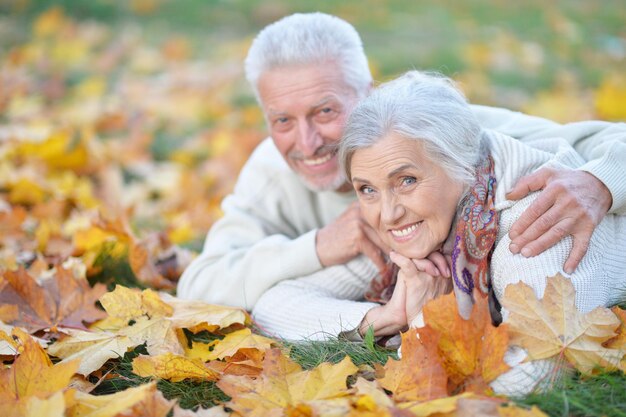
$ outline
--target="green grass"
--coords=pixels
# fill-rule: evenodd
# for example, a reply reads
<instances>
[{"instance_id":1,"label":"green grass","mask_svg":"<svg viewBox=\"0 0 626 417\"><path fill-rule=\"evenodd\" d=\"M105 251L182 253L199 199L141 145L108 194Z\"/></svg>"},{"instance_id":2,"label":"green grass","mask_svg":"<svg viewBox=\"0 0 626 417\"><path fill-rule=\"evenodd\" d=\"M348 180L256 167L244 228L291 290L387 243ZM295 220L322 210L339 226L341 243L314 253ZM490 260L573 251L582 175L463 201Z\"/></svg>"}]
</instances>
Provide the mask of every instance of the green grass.
<instances>
[{"instance_id":1,"label":"green grass","mask_svg":"<svg viewBox=\"0 0 626 417\"><path fill-rule=\"evenodd\" d=\"M591 416L626 417L626 374L619 372L613 372L585 378L578 375L569 376L561 381L559 387L542 394L534 394L512 400L515 404L528 407L535 405L552 417L564 417L569 416L582 417ZM356 343L337 340L330 340L322 342L283 342L284 346L290 349L290 357L305 369L311 369L324 362L338 363L348 354L356 365L380 363L384 364L388 357L396 357L394 352L363 343ZM187 380L175 383L159 379L157 385L167 399L177 399L181 407L189 409L206 408L230 400L213 382L196 382ZM141 354L148 354L143 344L119 359L108 361L103 370L120 375L113 379L106 379L98 385L93 394L109 394L148 382L151 378L142 378L132 373L132 359ZM213 338L205 334L199 336L199 340L207 341Z\"/></svg>"}]
</instances>

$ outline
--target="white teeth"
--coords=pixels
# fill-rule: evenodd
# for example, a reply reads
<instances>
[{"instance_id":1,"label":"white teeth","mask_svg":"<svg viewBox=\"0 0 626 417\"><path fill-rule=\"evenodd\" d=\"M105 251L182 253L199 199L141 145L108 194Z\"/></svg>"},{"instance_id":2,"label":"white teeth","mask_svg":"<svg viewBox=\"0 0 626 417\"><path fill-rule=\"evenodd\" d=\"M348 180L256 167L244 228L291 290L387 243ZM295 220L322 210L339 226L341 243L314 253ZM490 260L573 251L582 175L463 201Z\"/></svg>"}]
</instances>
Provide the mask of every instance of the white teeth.
<instances>
[{"instance_id":1,"label":"white teeth","mask_svg":"<svg viewBox=\"0 0 626 417\"><path fill-rule=\"evenodd\" d=\"M398 230L391 230L392 235L393 235L397 237L403 237L408 235L416 229L419 223L416 223L404 229Z\"/></svg>"},{"instance_id":2,"label":"white teeth","mask_svg":"<svg viewBox=\"0 0 626 417\"><path fill-rule=\"evenodd\" d=\"M331 159L333 155L332 153L329 153L321 157L313 159L303 159L303 163L306 165L311 166L323 164Z\"/></svg>"}]
</instances>

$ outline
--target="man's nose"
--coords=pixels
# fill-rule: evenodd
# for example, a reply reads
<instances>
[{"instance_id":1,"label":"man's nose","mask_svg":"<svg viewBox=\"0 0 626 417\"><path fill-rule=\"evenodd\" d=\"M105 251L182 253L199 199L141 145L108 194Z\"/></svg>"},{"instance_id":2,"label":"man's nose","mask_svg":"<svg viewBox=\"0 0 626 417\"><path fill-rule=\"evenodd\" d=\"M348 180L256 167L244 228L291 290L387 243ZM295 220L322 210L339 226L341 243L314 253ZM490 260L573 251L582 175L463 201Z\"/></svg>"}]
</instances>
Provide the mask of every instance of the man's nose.
<instances>
[{"instance_id":1,"label":"man's nose","mask_svg":"<svg viewBox=\"0 0 626 417\"><path fill-rule=\"evenodd\" d=\"M392 226L397 224L401 219L405 213L405 209L403 205L396 194L390 191L382 194L381 201L381 220L385 225Z\"/></svg>"},{"instance_id":2,"label":"man's nose","mask_svg":"<svg viewBox=\"0 0 626 417\"><path fill-rule=\"evenodd\" d=\"M316 151L323 143L322 137L315 124L308 120L301 120L299 123L299 129L298 146L301 153L306 157L314 155Z\"/></svg>"}]
</instances>

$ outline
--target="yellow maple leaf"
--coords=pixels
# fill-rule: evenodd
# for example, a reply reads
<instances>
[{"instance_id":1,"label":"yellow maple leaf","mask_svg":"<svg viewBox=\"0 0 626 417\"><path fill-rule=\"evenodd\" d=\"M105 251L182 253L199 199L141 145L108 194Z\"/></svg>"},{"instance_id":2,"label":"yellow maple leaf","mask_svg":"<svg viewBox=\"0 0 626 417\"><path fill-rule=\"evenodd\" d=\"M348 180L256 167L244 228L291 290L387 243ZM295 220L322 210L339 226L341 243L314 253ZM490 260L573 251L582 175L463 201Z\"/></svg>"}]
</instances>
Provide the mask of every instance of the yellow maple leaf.
<instances>
[{"instance_id":1,"label":"yellow maple leaf","mask_svg":"<svg viewBox=\"0 0 626 417\"><path fill-rule=\"evenodd\" d=\"M263 371L259 377L255 379L243 376L225 375L217 382L218 387L233 399L225 405L243 415L252 416L282 415L283 411L292 410L297 407L314 408L316 400L330 400L348 395L346 380L348 376L354 374L358 369L347 356L338 364L323 363L313 370L303 371L299 366L283 355L279 349L271 349L266 352Z\"/></svg>"},{"instance_id":2,"label":"yellow maple leaf","mask_svg":"<svg viewBox=\"0 0 626 417\"><path fill-rule=\"evenodd\" d=\"M244 326L250 324L250 318L248 314L245 310L237 308L209 304L199 301L182 300L165 293L160 294L162 300L174 308L171 320L177 328L185 328L195 333L205 330L212 332L235 325Z\"/></svg>"},{"instance_id":3,"label":"yellow maple leaf","mask_svg":"<svg viewBox=\"0 0 626 417\"><path fill-rule=\"evenodd\" d=\"M124 322L144 316L152 318L161 317L167 317L173 315L174 309L169 304L163 301L155 291L148 289L141 291L137 289L130 289L121 285L116 285L114 291L105 294L101 296L99 301L110 316L119 319Z\"/></svg>"},{"instance_id":4,"label":"yellow maple leaf","mask_svg":"<svg viewBox=\"0 0 626 417\"><path fill-rule=\"evenodd\" d=\"M63 392L59 391L46 399L41 399L34 397L29 400L26 406L26 417L40 417L44 416L49 417L65 417L65 399Z\"/></svg>"},{"instance_id":5,"label":"yellow maple leaf","mask_svg":"<svg viewBox=\"0 0 626 417\"><path fill-rule=\"evenodd\" d=\"M203 380L214 381L218 379L219 374L205 366L203 362L199 359L188 358L170 353L156 356L149 356L141 355L135 358L132 363L132 371L136 374L143 377L155 376L159 378L170 380L173 382L179 382L186 379Z\"/></svg>"},{"instance_id":6,"label":"yellow maple leaf","mask_svg":"<svg viewBox=\"0 0 626 417\"><path fill-rule=\"evenodd\" d=\"M624 353L615 349L607 349L601 345L616 335L615 331L621 322L609 309L600 307L583 314L576 309L575 302L576 294L571 281L558 274L548 279L543 298L538 300L532 288L522 282L507 286L502 304L510 313L507 320L512 343L520 346L527 350L529 359L534 360L563 356L582 373L588 374L598 367L613 369L619 366Z\"/></svg>"},{"instance_id":7,"label":"yellow maple leaf","mask_svg":"<svg viewBox=\"0 0 626 417\"><path fill-rule=\"evenodd\" d=\"M78 361L53 365L43 348L30 336L18 328L14 328L13 333L19 340L19 354L11 366L0 370L0 412L4 416L25 415L30 399L34 397L45 399L67 388L78 367ZM31 407L39 407L37 403Z\"/></svg>"},{"instance_id":8,"label":"yellow maple leaf","mask_svg":"<svg viewBox=\"0 0 626 417\"><path fill-rule=\"evenodd\" d=\"M255 348L259 350L266 350L271 348L277 341L259 335L253 334L249 328L245 328L228 334L222 340L216 341L210 344L194 343L192 349L188 352L188 356L199 358L205 361L216 359L222 359L233 356L242 348ZM209 351L209 347L213 347L213 350Z\"/></svg>"}]
</instances>

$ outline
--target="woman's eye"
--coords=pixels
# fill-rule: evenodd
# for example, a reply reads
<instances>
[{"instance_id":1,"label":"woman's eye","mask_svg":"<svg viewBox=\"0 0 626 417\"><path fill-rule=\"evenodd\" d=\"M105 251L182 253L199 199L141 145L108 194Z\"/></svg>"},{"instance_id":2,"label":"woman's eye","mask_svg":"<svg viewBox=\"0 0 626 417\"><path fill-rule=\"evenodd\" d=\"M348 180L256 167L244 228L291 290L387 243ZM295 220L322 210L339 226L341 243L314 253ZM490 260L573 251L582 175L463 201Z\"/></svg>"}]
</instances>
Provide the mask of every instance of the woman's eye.
<instances>
[{"instance_id":1,"label":"woman's eye","mask_svg":"<svg viewBox=\"0 0 626 417\"><path fill-rule=\"evenodd\" d=\"M415 177L405 177L403 178L402 179L402 185L411 185L417 182Z\"/></svg>"},{"instance_id":2,"label":"woman's eye","mask_svg":"<svg viewBox=\"0 0 626 417\"><path fill-rule=\"evenodd\" d=\"M374 191L371 187L364 185L359 188L359 191L363 194L370 194L374 192Z\"/></svg>"}]
</instances>

